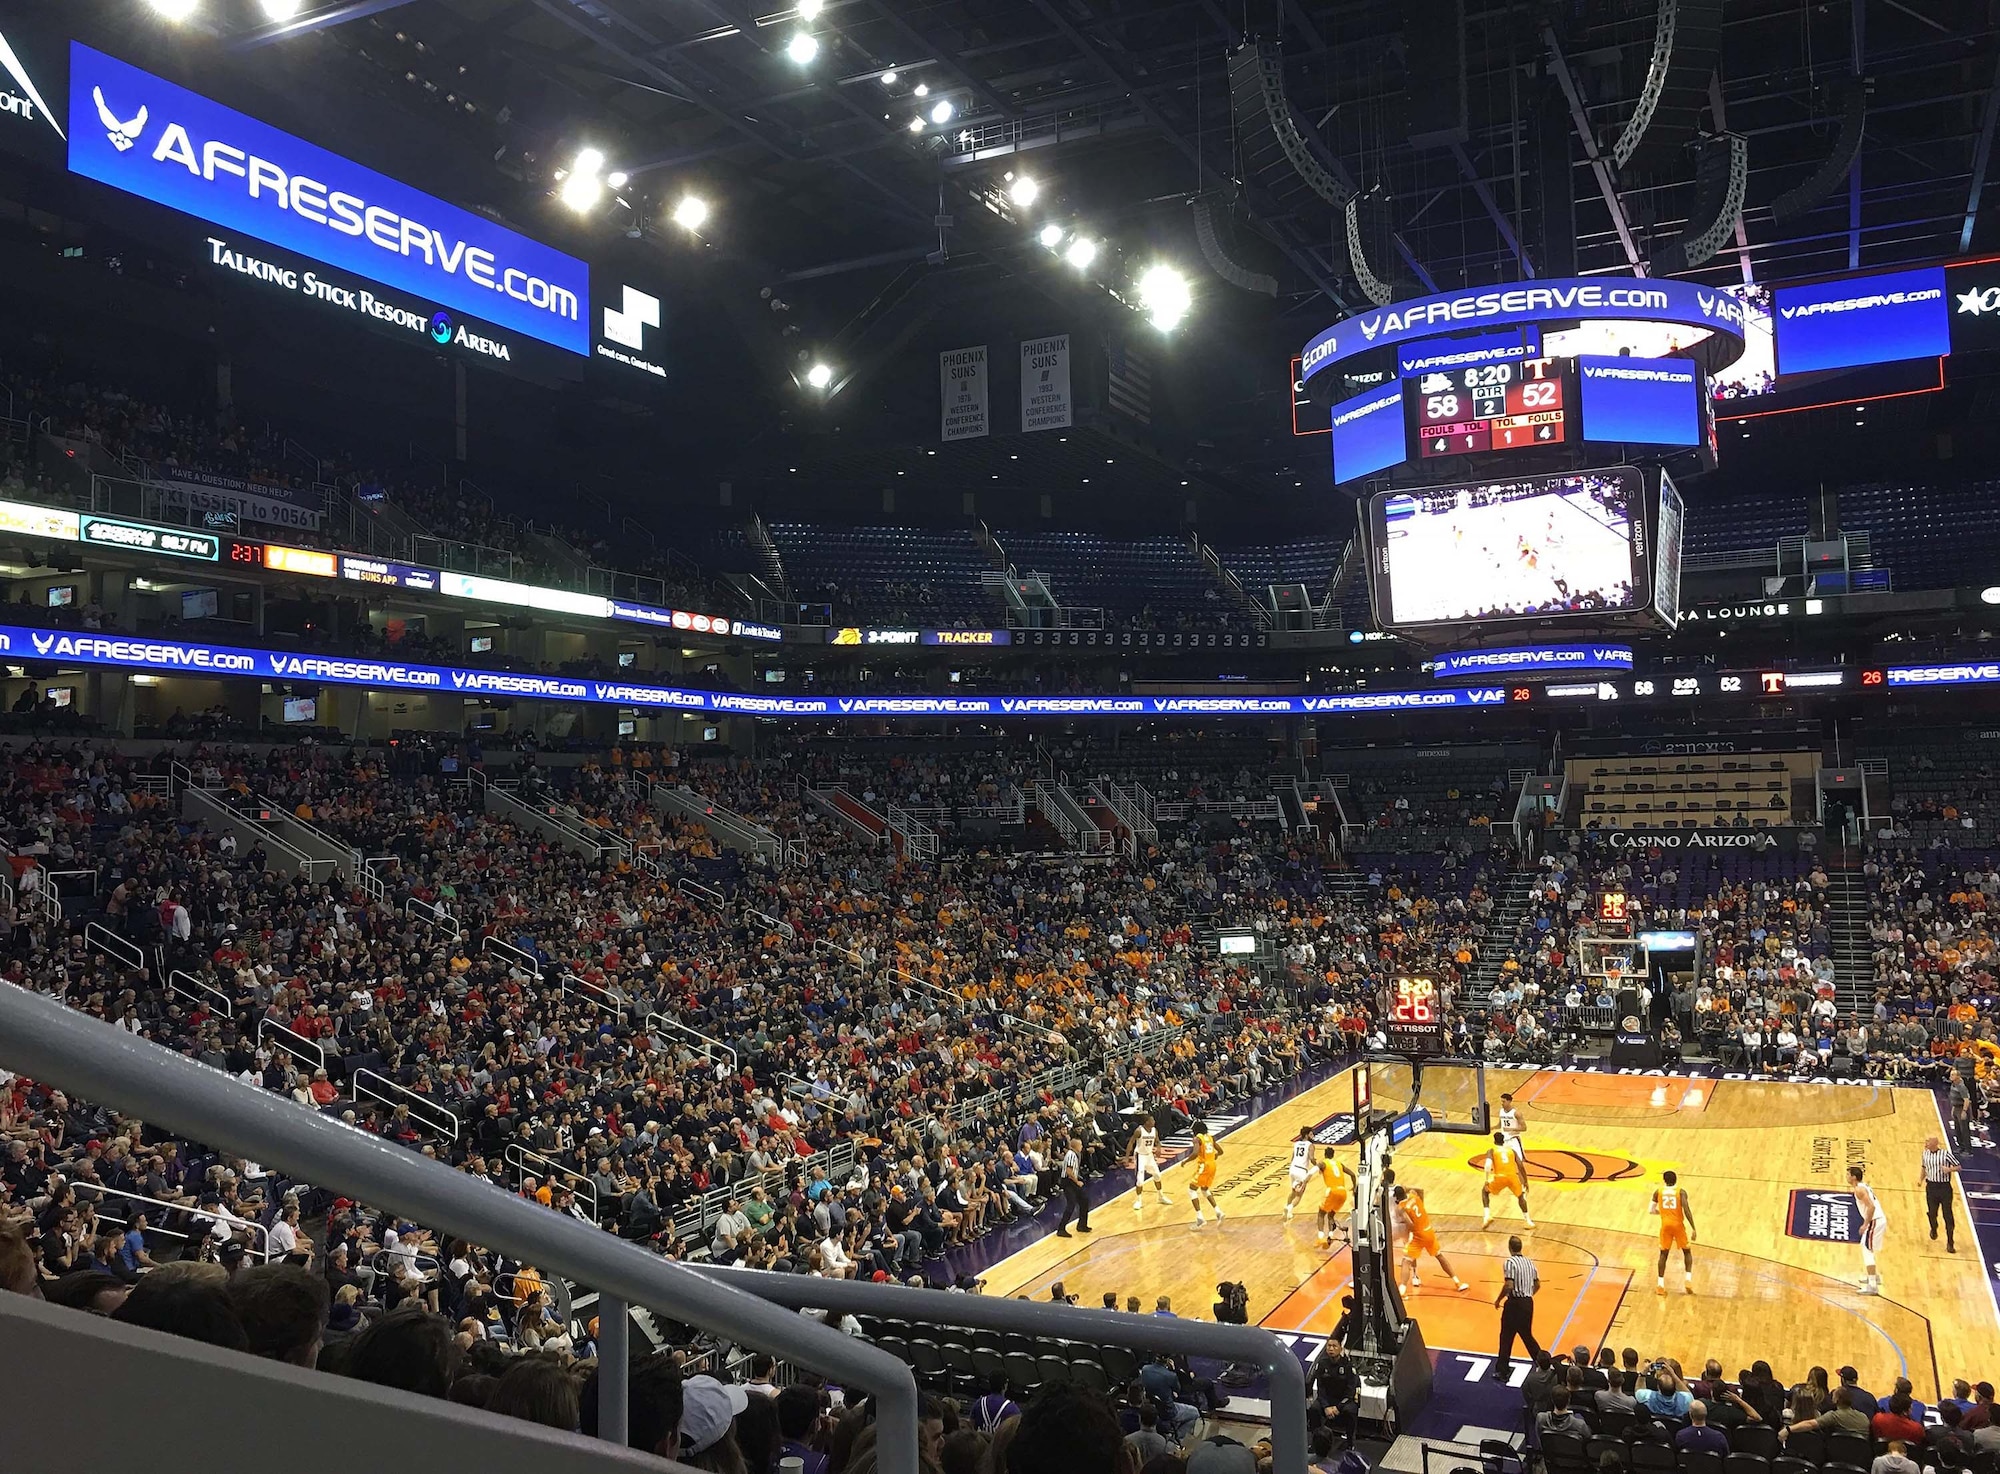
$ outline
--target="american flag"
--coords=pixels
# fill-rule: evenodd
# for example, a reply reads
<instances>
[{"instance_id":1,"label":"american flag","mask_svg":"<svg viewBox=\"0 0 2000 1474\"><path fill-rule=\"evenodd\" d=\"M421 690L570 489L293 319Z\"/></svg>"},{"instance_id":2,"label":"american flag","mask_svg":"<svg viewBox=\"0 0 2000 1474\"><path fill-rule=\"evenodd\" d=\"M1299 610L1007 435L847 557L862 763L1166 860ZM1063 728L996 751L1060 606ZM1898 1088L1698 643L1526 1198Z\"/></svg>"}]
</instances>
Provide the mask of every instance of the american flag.
<instances>
[{"instance_id":1,"label":"american flag","mask_svg":"<svg viewBox=\"0 0 2000 1474\"><path fill-rule=\"evenodd\" d=\"M1151 423L1150 360L1144 350L1122 343L1114 343L1109 349L1108 402L1110 407L1143 424Z\"/></svg>"}]
</instances>

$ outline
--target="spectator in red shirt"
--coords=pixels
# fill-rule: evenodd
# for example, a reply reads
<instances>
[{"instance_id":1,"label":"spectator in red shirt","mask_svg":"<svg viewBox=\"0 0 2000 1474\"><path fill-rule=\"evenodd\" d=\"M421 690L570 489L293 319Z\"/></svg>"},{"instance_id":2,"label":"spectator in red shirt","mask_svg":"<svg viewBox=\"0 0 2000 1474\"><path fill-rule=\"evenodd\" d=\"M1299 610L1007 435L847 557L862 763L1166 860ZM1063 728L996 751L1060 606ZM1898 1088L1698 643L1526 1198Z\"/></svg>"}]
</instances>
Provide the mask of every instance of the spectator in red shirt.
<instances>
[{"instance_id":1,"label":"spectator in red shirt","mask_svg":"<svg viewBox=\"0 0 2000 1474\"><path fill-rule=\"evenodd\" d=\"M1870 1434L1878 1441L1901 1441L1913 1446L1921 1444L1925 1430L1912 1416L1912 1404L1909 1395L1897 1393L1870 1419Z\"/></svg>"}]
</instances>

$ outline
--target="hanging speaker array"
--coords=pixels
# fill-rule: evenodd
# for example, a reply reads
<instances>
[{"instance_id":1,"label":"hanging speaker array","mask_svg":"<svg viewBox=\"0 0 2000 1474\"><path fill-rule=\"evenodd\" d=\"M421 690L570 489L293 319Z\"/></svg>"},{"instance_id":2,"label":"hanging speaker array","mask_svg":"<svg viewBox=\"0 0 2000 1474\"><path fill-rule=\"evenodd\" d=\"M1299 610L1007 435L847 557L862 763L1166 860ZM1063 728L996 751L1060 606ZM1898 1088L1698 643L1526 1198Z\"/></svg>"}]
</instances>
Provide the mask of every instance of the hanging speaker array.
<instances>
[{"instance_id":1,"label":"hanging speaker array","mask_svg":"<svg viewBox=\"0 0 2000 1474\"><path fill-rule=\"evenodd\" d=\"M1245 291L1274 297L1278 294L1279 284L1275 277L1251 271L1239 265L1228 256L1216 234L1212 205L1208 200L1196 200L1193 205L1196 237L1201 254L1212 271L1224 281Z\"/></svg>"},{"instance_id":2,"label":"hanging speaker array","mask_svg":"<svg viewBox=\"0 0 2000 1474\"><path fill-rule=\"evenodd\" d=\"M1716 254L1741 218L1747 183L1748 144L1742 135L1726 134L1703 137L1698 146L1695 183L1695 201L1684 231L1653 253L1651 268L1654 275L1675 275L1706 263Z\"/></svg>"}]
</instances>

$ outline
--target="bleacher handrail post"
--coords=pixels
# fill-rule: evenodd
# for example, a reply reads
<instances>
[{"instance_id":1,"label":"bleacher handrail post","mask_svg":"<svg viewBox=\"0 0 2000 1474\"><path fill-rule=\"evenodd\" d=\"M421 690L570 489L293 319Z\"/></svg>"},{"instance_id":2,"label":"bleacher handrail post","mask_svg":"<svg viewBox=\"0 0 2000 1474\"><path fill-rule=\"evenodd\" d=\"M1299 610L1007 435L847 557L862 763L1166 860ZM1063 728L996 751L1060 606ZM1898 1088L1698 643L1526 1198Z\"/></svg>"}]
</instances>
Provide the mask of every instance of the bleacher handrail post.
<instances>
[{"instance_id":1,"label":"bleacher handrail post","mask_svg":"<svg viewBox=\"0 0 2000 1474\"><path fill-rule=\"evenodd\" d=\"M772 1352L829 1375L874 1396L883 1474L919 1474L917 1389L911 1370L884 1352L772 1305L747 1287L718 1282L593 1227L369 1136L12 984L0 985L0 1058L13 1068L215 1148L274 1164L333 1191L395 1211L616 1297Z\"/></svg>"},{"instance_id":2,"label":"bleacher handrail post","mask_svg":"<svg viewBox=\"0 0 2000 1474\"><path fill-rule=\"evenodd\" d=\"M1303 1365L1289 1347L1268 1330L1165 1316L1145 1316L994 1296L970 1295L703 1264L694 1271L720 1283L739 1287L779 1305L895 1319L914 1325L954 1326L1084 1344L1113 1345L1258 1366L1269 1379L1274 1474L1305 1474L1308 1469L1306 1382Z\"/></svg>"}]
</instances>

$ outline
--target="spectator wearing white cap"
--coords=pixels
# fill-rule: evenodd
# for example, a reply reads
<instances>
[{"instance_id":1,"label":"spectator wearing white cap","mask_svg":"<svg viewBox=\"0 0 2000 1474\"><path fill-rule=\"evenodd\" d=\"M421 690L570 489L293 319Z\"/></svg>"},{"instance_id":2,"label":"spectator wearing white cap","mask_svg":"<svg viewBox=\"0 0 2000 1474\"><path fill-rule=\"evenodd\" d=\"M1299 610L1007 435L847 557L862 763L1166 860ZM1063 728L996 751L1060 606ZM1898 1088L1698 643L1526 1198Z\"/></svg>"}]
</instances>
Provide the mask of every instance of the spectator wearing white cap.
<instances>
[{"instance_id":1,"label":"spectator wearing white cap","mask_svg":"<svg viewBox=\"0 0 2000 1474\"><path fill-rule=\"evenodd\" d=\"M704 1374L686 1378L682 1385L683 1409L679 1425L680 1462L718 1474L744 1474L744 1461L733 1434L734 1419L747 1408L749 1393L739 1384L724 1383Z\"/></svg>"}]
</instances>

